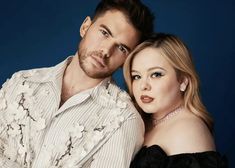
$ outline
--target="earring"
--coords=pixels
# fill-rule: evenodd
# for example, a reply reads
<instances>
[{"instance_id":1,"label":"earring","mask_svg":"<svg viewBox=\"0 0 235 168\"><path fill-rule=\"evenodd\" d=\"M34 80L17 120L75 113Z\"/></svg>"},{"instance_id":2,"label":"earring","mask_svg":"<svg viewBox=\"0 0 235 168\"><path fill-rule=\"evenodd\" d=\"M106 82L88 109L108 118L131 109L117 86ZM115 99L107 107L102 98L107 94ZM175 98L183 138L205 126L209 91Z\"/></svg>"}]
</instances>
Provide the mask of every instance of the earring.
<instances>
[{"instance_id":1,"label":"earring","mask_svg":"<svg viewBox=\"0 0 235 168\"><path fill-rule=\"evenodd\" d=\"M186 85L181 85L180 87L180 91L184 92L186 88Z\"/></svg>"}]
</instances>

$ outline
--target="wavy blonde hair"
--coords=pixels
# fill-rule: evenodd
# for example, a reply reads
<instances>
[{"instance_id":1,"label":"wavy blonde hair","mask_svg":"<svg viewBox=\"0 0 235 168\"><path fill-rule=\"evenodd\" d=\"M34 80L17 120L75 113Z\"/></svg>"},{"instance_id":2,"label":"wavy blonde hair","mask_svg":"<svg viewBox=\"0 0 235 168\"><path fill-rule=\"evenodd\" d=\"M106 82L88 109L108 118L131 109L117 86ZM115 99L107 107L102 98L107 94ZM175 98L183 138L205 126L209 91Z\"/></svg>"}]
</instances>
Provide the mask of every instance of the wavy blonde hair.
<instances>
[{"instance_id":1,"label":"wavy blonde hair","mask_svg":"<svg viewBox=\"0 0 235 168\"><path fill-rule=\"evenodd\" d=\"M192 59L192 57L187 47L179 38L174 35L161 33L159 33L154 35L148 40L138 45L130 54L126 60L124 64L123 71L125 80L128 87L129 93L135 102L133 95L132 88L132 84L131 71L133 58L141 51L146 48L150 47L159 49L161 53L173 67L176 72L178 81L184 77L187 77L188 81L187 89L183 93L183 99L184 107L197 116L203 120L208 127L211 132L213 132L213 122L212 118L207 111L201 100L200 96L199 87L199 78L195 69ZM135 103L136 107L140 112L143 118L147 129L149 125L149 114L143 113L138 106L136 102ZM147 55L146 58L147 60Z\"/></svg>"}]
</instances>

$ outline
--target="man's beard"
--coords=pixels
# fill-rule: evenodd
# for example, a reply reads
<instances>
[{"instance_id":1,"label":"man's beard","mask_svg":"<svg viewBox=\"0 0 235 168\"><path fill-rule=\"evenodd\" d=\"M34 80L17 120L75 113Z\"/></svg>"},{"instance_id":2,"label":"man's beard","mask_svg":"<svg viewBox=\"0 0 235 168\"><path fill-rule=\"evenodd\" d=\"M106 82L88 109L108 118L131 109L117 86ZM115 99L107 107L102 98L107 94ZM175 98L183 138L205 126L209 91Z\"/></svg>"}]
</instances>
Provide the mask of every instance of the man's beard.
<instances>
[{"instance_id":1,"label":"man's beard","mask_svg":"<svg viewBox=\"0 0 235 168\"><path fill-rule=\"evenodd\" d=\"M105 69L98 70L95 66L91 65L90 64L87 60L88 57L91 57L91 55L94 55L98 57L104 58L101 52L96 51L88 52L87 54L86 50L82 49L80 49L78 53L78 58L81 69L86 73L86 75L92 78L98 79L105 78L111 76L113 72L108 69L107 68L107 60L104 60L106 67Z\"/></svg>"}]
</instances>

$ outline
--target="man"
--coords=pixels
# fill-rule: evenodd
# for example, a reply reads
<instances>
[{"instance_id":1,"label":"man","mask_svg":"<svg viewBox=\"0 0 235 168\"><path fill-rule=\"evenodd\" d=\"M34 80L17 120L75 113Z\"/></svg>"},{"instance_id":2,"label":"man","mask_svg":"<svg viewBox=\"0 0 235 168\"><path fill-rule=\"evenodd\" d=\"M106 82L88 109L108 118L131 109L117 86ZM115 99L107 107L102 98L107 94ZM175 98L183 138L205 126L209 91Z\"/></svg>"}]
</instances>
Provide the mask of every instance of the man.
<instances>
[{"instance_id":1,"label":"man","mask_svg":"<svg viewBox=\"0 0 235 168\"><path fill-rule=\"evenodd\" d=\"M82 24L80 30L80 34L82 38L77 53L54 67L22 71L15 74L4 84L0 93L0 168L20 168L24 167L35 168L63 167L64 168L87 167L106 168L128 168L134 155L141 146L143 141L144 126L140 116L132 104L130 99L127 94L119 89L112 81L110 77L115 70L122 65L130 52L136 45L147 37L153 30L153 17L147 7L137 0L102 0L97 7L93 19L87 17Z\"/></svg>"}]
</instances>

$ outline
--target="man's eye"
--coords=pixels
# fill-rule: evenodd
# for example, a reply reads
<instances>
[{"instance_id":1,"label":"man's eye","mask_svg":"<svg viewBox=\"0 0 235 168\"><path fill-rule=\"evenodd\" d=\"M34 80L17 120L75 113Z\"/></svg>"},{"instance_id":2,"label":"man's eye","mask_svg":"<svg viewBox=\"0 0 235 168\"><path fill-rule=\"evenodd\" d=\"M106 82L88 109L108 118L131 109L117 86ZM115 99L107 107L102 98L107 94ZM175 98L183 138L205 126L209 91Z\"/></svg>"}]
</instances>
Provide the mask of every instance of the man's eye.
<instances>
[{"instance_id":1,"label":"man's eye","mask_svg":"<svg viewBox=\"0 0 235 168\"><path fill-rule=\"evenodd\" d=\"M102 29L100 31L102 34L103 35L106 37L110 36L109 35L108 32Z\"/></svg>"},{"instance_id":2,"label":"man's eye","mask_svg":"<svg viewBox=\"0 0 235 168\"><path fill-rule=\"evenodd\" d=\"M137 80L141 78L140 75L133 75L131 76L132 80Z\"/></svg>"},{"instance_id":3,"label":"man's eye","mask_svg":"<svg viewBox=\"0 0 235 168\"><path fill-rule=\"evenodd\" d=\"M151 74L151 78L152 76L154 78L163 76L164 75L160 72L155 72Z\"/></svg>"},{"instance_id":4,"label":"man's eye","mask_svg":"<svg viewBox=\"0 0 235 168\"><path fill-rule=\"evenodd\" d=\"M127 54L127 49L121 45L119 45L118 48L123 54Z\"/></svg>"}]
</instances>

